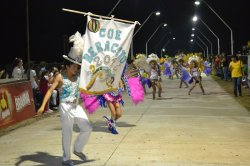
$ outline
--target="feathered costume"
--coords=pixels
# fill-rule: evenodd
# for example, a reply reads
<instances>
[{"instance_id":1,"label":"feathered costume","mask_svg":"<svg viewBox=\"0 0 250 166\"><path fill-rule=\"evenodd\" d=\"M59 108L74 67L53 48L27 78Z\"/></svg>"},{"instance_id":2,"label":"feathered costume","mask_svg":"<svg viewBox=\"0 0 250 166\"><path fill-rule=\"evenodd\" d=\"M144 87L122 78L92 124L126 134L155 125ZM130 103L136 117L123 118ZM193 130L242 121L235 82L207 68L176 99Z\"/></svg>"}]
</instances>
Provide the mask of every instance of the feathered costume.
<instances>
[{"instance_id":1,"label":"feathered costume","mask_svg":"<svg viewBox=\"0 0 250 166\"><path fill-rule=\"evenodd\" d=\"M109 92L102 95L103 97L104 98L100 98L99 97L99 102L102 103L107 101L114 103L112 104L119 103L121 104L124 105L124 101L122 99L121 93L124 91L123 88L119 88L116 92ZM100 104L102 105L100 106L106 107L106 104L102 104L104 105ZM105 101L100 101L101 100L107 100Z\"/></svg>"},{"instance_id":2,"label":"feathered costume","mask_svg":"<svg viewBox=\"0 0 250 166\"><path fill-rule=\"evenodd\" d=\"M204 69L203 72L207 75L205 76L209 76L210 75L212 70L211 69L211 63L207 61L206 61L202 64L204 65Z\"/></svg>"},{"instance_id":3,"label":"feathered costume","mask_svg":"<svg viewBox=\"0 0 250 166\"><path fill-rule=\"evenodd\" d=\"M153 100L155 100L156 88L157 86L158 90L158 97L161 97L161 94L162 90L160 82L161 82L161 74L160 65L158 63L159 59L157 55L152 53L152 55L151 53L147 59L147 62L150 66L149 74L149 78L152 84L153 91L152 96L153 94Z\"/></svg>"},{"instance_id":4,"label":"feathered costume","mask_svg":"<svg viewBox=\"0 0 250 166\"><path fill-rule=\"evenodd\" d=\"M169 77L173 74L171 74L170 66L170 62L165 62L164 65L164 75L168 77Z\"/></svg>"},{"instance_id":5,"label":"feathered costume","mask_svg":"<svg viewBox=\"0 0 250 166\"><path fill-rule=\"evenodd\" d=\"M182 80L186 82L187 83L191 84L193 81L193 80L190 74L186 68L185 67L181 67L180 75L181 79Z\"/></svg>"},{"instance_id":6,"label":"feathered costume","mask_svg":"<svg viewBox=\"0 0 250 166\"><path fill-rule=\"evenodd\" d=\"M151 84L150 80L149 80L147 72L149 71L149 66L147 65L147 61L146 61L147 59L145 54L138 54L137 53L136 58L134 61L135 66L139 69L139 74L138 74L140 81L144 87L146 85L149 87L147 88L151 88L152 85Z\"/></svg>"},{"instance_id":7,"label":"feathered costume","mask_svg":"<svg viewBox=\"0 0 250 166\"><path fill-rule=\"evenodd\" d=\"M124 105L124 100L123 102L121 94L124 90L124 89L120 87L116 92L108 92L102 95L88 95L81 93L81 98L83 101L83 105L86 110L91 114L95 112L98 108L99 106L103 107L107 107L107 101L109 101L113 103L119 102L120 104ZM134 73L131 71L126 68L128 68L126 64L125 67L123 71L122 78L125 88L128 94L131 98L132 102L136 105L139 103L144 101L144 93L143 88L138 77L134 77Z\"/></svg>"}]
</instances>

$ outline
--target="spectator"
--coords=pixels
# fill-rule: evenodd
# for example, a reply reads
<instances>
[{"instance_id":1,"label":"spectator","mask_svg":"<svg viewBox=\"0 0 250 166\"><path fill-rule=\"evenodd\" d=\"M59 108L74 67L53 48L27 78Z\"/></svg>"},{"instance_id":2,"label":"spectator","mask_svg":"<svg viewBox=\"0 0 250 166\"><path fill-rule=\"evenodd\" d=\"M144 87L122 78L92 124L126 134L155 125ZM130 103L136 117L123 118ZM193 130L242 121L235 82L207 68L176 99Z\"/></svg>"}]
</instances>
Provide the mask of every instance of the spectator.
<instances>
[{"instance_id":1,"label":"spectator","mask_svg":"<svg viewBox=\"0 0 250 166\"><path fill-rule=\"evenodd\" d=\"M6 67L1 67L0 70L0 79L8 79L9 77L9 75L6 69Z\"/></svg>"},{"instance_id":2,"label":"spectator","mask_svg":"<svg viewBox=\"0 0 250 166\"><path fill-rule=\"evenodd\" d=\"M40 64L40 69L39 76L41 77L43 70L44 72L47 68L47 63L44 61L43 60Z\"/></svg>"},{"instance_id":3,"label":"spectator","mask_svg":"<svg viewBox=\"0 0 250 166\"><path fill-rule=\"evenodd\" d=\"M247 60L243 61L243 72L244 76L248 76L248 65L246 61Z\"/></svg>"},{"instance_id":4,"label":"spectator","mask_svg":"<svg viewBox=\"0 0 250 166\"><path fill-rule=\"evenodd\" d=\"M232 60L229 65L229 69L231 72L231 77L233 82L234 96L237 97L239 92L239 96L242 96L241 85L242 78L243 74L242 70L243 66L242 62L239 60L237 56L233 56L232 59Z\"/></svg>"},{"instance_id":5,"label":"spectator","mask_svg":"<svg viewBox=\"0 0 250 166\"><path fill-rule=\"evenodd\" d=\"M58 88L55 88L52 93L50 103L50 108L54 109L58 109L57 108L59 101L59 92ZM49 83L52 84L53 84L55 78L59 73L59 72L58 68L54 67L52 67L52 71L50 72L50 76Z\"/></svg>"},{"instance_id":6,"label":"spectator","mask_svg":"<svg viewBox=\"0 0 250 166\"><path fill-rule=\"evenodd\" d=\"M44 70L41 75L40 86L39 86L41 94L42 94L43 98L44 98L44 97L47 92L49 88L49 72L48 70ZM45 106L45 110L44 113L52 113L53 111L49 109L49 101L48 101Z\"/></svg>"},{"instance_id":7,"label":"spectator","mask_svg":"<svg viewBox=\"0 0 250 166\"><path fill-rule=\"evenodd\" d=\"M40 91L39 90L38 84L39 85L38 79L35 68L34 64L31 64L30 69L30 79L32 87L34 98L35 106L37 110L40 105L42 101L42 95Z\"/></svg>"},{"instance_id":8,"label":"spectator","mask_svg":"<svg viewBox=\"0 0 250 166\"><path fill-rule=\"evenodd\" d=\"M249 88L248 81L248 65L245 59L243 62L243 75L244 77L242 79L242 84L244 88Z\"/></svg>"},{"instance_id":9,"label":"spectator","mask_svg":"<svg viewBox=\"0 0 250 166\"><path fill-rule=\"evenodd\" d=\"M228 79L228 64L229 66L226 56L224 56L221 63L222 67L223 75L225 81L229 80Z\"/></svg>"},{"instance_id":10,"label":"spectator","mask_svg":"<svg viewBox=\"0 0 250 166\"><path fill-rule=\"evenodd\" d=\"M34 64L31 64L30 67L30 79L32 87L32 89L38 89L38 79L34 66Z\"/></svg>"},{"instance_id":11,"label":"spectator","mask_svg":"<svg viewBox=\"0 0 250 166\"><path fill-rule=\"evenodd\" d=\"M23 78L24 77L24 73L23 62L21 58L15 58L15 59L13 63L12 78L18 79L18 80Z\"/></svg>"}]
</instances>

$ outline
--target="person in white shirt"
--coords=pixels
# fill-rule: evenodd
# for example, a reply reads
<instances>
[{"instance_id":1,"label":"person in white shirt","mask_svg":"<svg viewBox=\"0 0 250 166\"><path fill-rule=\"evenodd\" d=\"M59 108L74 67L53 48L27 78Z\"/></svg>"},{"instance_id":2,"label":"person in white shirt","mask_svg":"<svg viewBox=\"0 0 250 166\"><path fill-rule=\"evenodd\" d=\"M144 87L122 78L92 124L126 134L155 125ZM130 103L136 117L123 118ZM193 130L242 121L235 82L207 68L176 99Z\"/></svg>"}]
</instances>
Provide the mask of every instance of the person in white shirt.
<instances>
[{"instance_id":1,"label":"person in white shirt","mask_svg":"<svg viewBox=\"0 0 250 166\"><path fill-rule=\"evenodd\" d=\"M36 109L38 109L39 105L40 106L42 98L42 96L41 92L40 92L38 87L39 83L38 84L38 79L34 64L31 64L30 69L30 78L31 84L33 91L34 100Z\"/></svg>"},{"instance_id":2,"label":"person in white shirt","mask_svg":"<svg viewBox=\"0 0 250 166\"><path fill-rule=\"evenodd\" d=\"M161 93L162 89L160 82L161 82L161 73L159 65L158 66L157 61L153 60L151 60L150 63L151 69L150 67L149 73L149 77L152 84L153 94L153 100L155 100L156 88L157 86L158 90L158 97L161 97Z\"/></svg>"},{"instance_id":3,"label":"person in white shirt","mask_svg":"<svg viewBox=\"0 0 250 166\"><path fill-rule=\"evenodd\" d=\"M32 89L37 89L38 87L38 80L36 72L34 68L34 64L31 64L30 71L30 79L32 87Z\"/></svg>"},{"instance_id":4,"label":"person in white shirt","mask_svg":"<svg viewBox=\"0 0 250 166\"><path fill-rule=\"evenodd\" d=\"M23 78L24 77L24 73L23 62L21 58L15 58L14 62L13 63L13 68L14 66L12 73L12 78L18 79L18 80Z\"/></svg>"},{"instance_id":5,"label":"person in white shirt","mask_svg":"<svg viewBox=\"0 0 250 166\"><path fill-rule=\"evenodd\" d=\"M196 84L200 84L199 85L201 89L204 96L205 94L205 93L202 83L201 71L199 69L198 62L195 60L194 59L191 63L190 73L193 79L194 84L193 85L190 89L188 93L188 95L190 95L192 90L195 88Z\"/></svg>"}]
</instances>

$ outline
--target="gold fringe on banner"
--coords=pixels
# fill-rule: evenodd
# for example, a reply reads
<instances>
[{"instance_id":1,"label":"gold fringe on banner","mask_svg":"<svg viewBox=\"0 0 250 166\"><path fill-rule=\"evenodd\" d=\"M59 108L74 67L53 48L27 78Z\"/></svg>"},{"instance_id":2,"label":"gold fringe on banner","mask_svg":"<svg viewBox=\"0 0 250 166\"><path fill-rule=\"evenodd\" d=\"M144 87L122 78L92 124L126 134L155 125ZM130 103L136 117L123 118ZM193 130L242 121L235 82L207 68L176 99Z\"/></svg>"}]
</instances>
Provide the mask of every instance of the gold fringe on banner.
<instances>
[{"instance_id":1,"label":"gold fringe on banner","mask_svg":"<svg viewBox=\"0 0 250 166\"><path fill-rule=\"evenodd\" d=\"M110 88L103 91L90 91L80 88L79 87L79 91L85 94L90 95L101 95L105 93L110 92L116 91L119 89L117 88Z\"/></svg>"}]
</instances>

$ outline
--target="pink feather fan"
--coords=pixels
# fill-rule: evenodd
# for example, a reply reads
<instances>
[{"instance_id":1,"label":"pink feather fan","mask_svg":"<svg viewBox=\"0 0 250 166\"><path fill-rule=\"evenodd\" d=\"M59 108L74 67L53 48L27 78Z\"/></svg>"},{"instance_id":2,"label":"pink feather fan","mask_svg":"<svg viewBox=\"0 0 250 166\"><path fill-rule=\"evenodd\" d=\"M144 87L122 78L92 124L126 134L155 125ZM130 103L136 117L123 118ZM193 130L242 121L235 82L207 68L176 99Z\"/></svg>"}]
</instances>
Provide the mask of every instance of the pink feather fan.
<instances>
[{"instance_id":1,"label":"pink feather fan","mask_svg":"<svg viewBox=\"0 0 250 166\"><path fill-rule=\"evenodd\" d=\"M96 96L92 96L81 93L80 96L83 102L83 105L84 107L88 112L89 113L91 114L95 112L99 106L99 102L97 97Z\"/></svg>"},{"instance_id":2,"label":"pink feather fan","mask_svg":"<svg viewBox=\"0 0 250 166\"><path fill-rule=\"evenodd\" d=\"M138 77L132 77L128 79L128 83L131 91L131 98L134 104L137 105L139 103L144 101L144 91L143 86L142 86L140 81Z\"/></svg>"}]
</instances>

